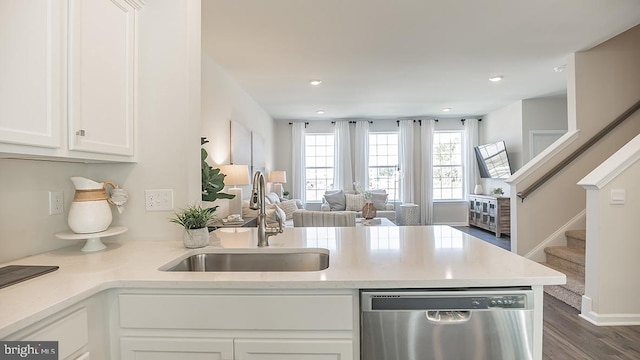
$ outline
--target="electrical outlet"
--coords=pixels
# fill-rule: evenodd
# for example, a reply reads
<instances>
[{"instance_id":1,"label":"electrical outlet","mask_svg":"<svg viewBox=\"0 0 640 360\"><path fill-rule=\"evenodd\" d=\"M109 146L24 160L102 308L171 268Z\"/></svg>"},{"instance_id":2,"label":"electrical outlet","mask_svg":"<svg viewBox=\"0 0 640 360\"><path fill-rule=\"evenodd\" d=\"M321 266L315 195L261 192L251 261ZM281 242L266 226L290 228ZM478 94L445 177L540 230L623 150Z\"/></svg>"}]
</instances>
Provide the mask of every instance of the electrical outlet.
<instances>
[{"instance_id":1,"label":"electrical outlet","mask_svg":"<svg viewBox=\"0 0 640 360\"><path fill-rule=\"evenodd\" d=\"M49 215L64 214L64 199L62 191L49 191Z\"/></svg>"},{"instance_id":2,"label":"electrical outlet","mask_svg":"<svg viewBox=\"0 0 640 360\"><path fill-rule=\"evenodd\" d=\"M146 211L169 211L173 210L173 189L155 189L153 190L145 190L145 205Z\"/></svg>"}]
</instances>

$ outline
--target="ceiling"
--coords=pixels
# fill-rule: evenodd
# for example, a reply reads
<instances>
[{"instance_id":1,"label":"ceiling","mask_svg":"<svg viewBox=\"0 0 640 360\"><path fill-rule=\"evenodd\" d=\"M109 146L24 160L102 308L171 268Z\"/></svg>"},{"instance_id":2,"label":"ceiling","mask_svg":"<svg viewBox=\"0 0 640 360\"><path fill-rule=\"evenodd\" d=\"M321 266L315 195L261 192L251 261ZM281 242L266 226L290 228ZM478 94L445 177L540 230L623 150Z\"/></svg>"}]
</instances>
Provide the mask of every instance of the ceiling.
<instances>
[{"instance_id":1,"label":"ceiling","mask_svg":"<svg viewBox=\"0 0 640 360\"><path fill-rule=\"evenodd\" d=\"M245 91L275 119L300 120L335 119L369 119L419 117L451 117L480 116L521 99L565 95L566 91L566 72L555 72L553 68L566 64L567 56L577 51L586 50L640 23L640 0L483 0L202 0L202 33L203 52L228 72ZM497 75L505 76L501 82L491 83L488 78ZM308 83L315 78L323 83L315 88ZM451 112L443 112L442 108L451 108ZM322 115L315 113L321 109L326 112Z\"/></svg>"}]
</instances>

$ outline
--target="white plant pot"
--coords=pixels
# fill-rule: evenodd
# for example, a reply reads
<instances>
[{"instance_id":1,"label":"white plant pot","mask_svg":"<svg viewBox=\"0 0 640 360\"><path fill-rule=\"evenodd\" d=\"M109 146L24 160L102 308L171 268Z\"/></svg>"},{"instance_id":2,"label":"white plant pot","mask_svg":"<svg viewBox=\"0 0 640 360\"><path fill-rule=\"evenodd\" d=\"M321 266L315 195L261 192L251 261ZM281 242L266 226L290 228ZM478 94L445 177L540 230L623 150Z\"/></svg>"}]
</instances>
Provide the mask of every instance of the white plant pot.
<instances>
[{"instance_id":1,"label":"white plant pot","mask_svg":"<svg viewBox=\"0 0 640 360\"><path fill-rule=\"evenodd\" d=\"M183 243L186 248L198 248L206 246L209 244L209 233L208 228L204 227L205 228L193 229L185 229L183 236Z\"/></svg>"},{"instance_id":2,"label":"white plant pot","mask_svg":"<svg viewBox=\"0 0 640 360\"><path fill-rule=\"evenodd\" d=\"M482 185L479 184L475 186L474 190L474 194L478 195L482 195L483 193L483 189Z\"/></svg>"}]
</instances>

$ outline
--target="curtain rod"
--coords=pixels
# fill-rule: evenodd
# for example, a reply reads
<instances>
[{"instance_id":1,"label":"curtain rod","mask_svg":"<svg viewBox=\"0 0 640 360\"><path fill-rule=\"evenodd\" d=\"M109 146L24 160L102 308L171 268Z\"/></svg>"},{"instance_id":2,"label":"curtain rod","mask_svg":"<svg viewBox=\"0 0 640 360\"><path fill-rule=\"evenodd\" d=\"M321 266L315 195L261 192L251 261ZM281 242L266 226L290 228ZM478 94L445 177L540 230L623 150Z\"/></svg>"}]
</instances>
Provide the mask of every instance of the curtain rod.
<instances>
[{"instance_id":1,"label":"curtain rod","mask_svg":"<svg viewBox=\"0 0 640 360\"><path fill-rule=\"evenodd\" d=\"M348 121L349 124L355 124L359 121ZM335 121L331 121L331 124L335 124L337 122ZM373 124L373 121L369 121L368 120L369 124Z\"/></svg>"},{"instance_id":2,"label":"curtain rod","mask_svg":"<svg viewBox=\"0 0 640 360\"><path fill-rule=\"evenodd\" d=\"M305 128L311 123L308 122L304 122ZM290 122L287 124L292 125L293 125L293 122Z\"/></svg>"}]
</instances>

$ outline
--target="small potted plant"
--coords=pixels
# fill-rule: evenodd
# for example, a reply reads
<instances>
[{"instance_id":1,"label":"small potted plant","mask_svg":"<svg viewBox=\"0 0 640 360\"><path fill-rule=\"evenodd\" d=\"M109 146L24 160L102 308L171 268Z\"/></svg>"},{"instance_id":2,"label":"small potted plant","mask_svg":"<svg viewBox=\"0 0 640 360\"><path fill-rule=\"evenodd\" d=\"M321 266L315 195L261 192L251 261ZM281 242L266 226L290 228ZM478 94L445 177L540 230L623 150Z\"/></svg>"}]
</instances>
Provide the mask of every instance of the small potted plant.
<instances>
[{"instance_id":1,"label":"small potted plant","mask_svg":"<svg viewBox=\"0 0 640 360\"><path fill-rule=\"evenodd\" d=\"M209 242L209 232L206 224L214 217L213 213L215 209L211 208L203 208L199 205L193 205L176 213L175 212L175 217L170 219L171 222L179 224L184 227L183 240L185 247L190 248L197 248L206 246Z\"/></svg>"},{"instance_id":2,"label":"small potted plant","mask_svg":"<svg viewBox=\"0 0 640 360\"><path fill-rule=\"evenodd\" d=\"M502 188L498 187L499 188L494 188L491 192L494 196L499 197L505 194Z\"/></svg>"}]
</instances>

